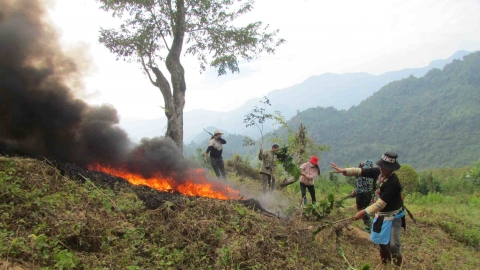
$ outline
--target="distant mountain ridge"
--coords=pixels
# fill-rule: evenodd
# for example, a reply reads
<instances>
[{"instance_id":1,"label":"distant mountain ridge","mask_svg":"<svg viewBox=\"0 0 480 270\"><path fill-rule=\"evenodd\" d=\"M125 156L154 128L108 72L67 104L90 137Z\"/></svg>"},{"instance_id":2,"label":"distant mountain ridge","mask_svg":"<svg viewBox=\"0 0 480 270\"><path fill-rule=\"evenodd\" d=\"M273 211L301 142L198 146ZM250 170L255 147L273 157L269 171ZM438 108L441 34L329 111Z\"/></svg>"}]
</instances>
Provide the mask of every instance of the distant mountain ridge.
<instances>
[{"instance_id":1,"label":"distant mountain ridge","mask_svg":"<svg viewBox=\"0 0 480 270\"><path fill-rule=\"evenodd\" d=\"M389 72L377 76L366 73L355 73L337 74L329 73L310 77L302 83L287 88L271 91L267 96L273 105L268 110L272 112L280 110L287 120L294 116L297 112L316 107L333 107L337 109L347 109L358 104L387 84L393 81L409 77L411 75L418 77L424 76L430 70L434 68L442 68L447 64L470 53L466 51L459 51L447 59L432 61L427 67L419 68L412 68ZM243 123L244 115L250 111L257 104L260 99L251 99L237 109L227 112L218 112L203 110L194 110L184 114L184 140L187 145L192 141L199 142L200 135L203 127L215 126L227 132L257 137L257 131L251 128L247 129ZM149 120L142 120L125 118L121 119L120 126L125 129L134 141L138 141L144 137L152 137L164 134L166 123L166 117ZM272 125L265 125L265 132L273 130Z\"/></svg>"},{"instance_id":2,"label":"distant mountain ridge","mask_svg":"<svg viewBox=\"0 0 480 270\"><path fill-rule=\"evenodd\" d=\"M316 141L331 146L331 151L323 154L322 166L327 169L329 160L342 164L356 164L366 159L376 159L385 151L392 150L398 153L400 162L410 164L418 169L433 167L452 167L465 166L480 160L480 51L466 56L462 61L456 60L442 68L430 70L426 75L420 78L410 77L390 83L372 96L346 111L339 111L333 108L315 108L309 109L293 117L289 123L296 128L301 122L308 127L308 131Z\"/></svg>"},{"instance_id":3,"label":"distant mountain ridge","mask_svg":"<svg viewBox=\"0 0 480 270\"><path fill-rule=\"evenodd\" d=\"M432 69L422 78L410 77L390 83L358 105L346 110L338 110L332 107L324 108L310 108L298 114L288 121L290 126L295 130L302 122L310 135L316 142L330 146L331 151L322 153L320 164L322 171L328 171L330 160L343 166L347 164L354 165L367 159L376 160L386 151L398 152L400 164L409 164L418 169L449 167L461 167L480 161L480 51L466 56L463 61L455 60L441 69ZM257 153L258 147L238 147L242 138L228 136L226 148L241 155ZM276 130L275 134L281 134L282 130ZM195 148L193 144L188 148Z\"/></svg>"}]
</instances>

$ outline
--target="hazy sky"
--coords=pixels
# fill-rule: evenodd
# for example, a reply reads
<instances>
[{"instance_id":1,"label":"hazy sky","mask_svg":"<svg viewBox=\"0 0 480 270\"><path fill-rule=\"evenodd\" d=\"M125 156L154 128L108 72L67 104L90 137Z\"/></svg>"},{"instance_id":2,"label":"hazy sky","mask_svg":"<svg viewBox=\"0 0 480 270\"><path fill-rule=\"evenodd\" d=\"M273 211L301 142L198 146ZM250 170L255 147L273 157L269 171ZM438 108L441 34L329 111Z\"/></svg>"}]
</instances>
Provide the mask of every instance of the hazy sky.
<instances>
[{"instance_id":1,"label":"hazy sky","mask_svg":"<svg viewBox=\"0 0 480 270\"><path fill-rule=\"evenodd\" d=\"M288 41L280 47L275 55L264 55L254 61L242 63L239 74L217 77L215 71L210 69L201 75L199 66L194 58L183 58L187 84L186 110L199 109L222 111L230 110L240 106L249 99L262 96L273 90L287 87L301 82L310 76L325 73L367 72L377 74L400 69L425 66L435 59L446 58L459 50L480 50L480 0L329 0L256 0L254 11L241 18L242 22L262 21L270 25L272 29L280 29L280 36ZM151 85L136 63L117 62L114 55L98 42L98 31L101 26L105 28L114 27L119 24L109 14L98 9L99 5L93 0L57 0L51 11L52 19L62 33L62 41L67 48L80 44L86 45L93 65L85 81L88 95L83 96L91 103L108 103L114 105L122 117L155 118L163 116L161 108L163 101L159 90Z\"/></svg>"}]
</instances>

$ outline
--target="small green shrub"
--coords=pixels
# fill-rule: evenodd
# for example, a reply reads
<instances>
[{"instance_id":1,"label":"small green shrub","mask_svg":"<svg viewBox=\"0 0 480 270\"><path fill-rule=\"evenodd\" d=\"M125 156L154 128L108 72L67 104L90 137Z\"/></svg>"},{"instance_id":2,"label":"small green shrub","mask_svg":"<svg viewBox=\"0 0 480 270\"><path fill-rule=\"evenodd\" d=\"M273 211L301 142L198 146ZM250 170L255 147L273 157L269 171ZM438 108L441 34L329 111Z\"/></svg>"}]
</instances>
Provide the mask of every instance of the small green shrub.
<instances>
[{"instance_id":1,"label":"small green shrub","mask_svg":"<svg viewBox=\"0 0 480 270\"><path fill-rule=\"evenodd\" d=\"M61 270L66 269L73 269L77 266L78 262L78 260L74 255L74 254L70 252L66 249L64 249L54 255L54 258L56 262L55 267L57 267Z\"/></svg>"},{"instance_id":2,"label":"small green shrub","mask_svg":"<svg viewBox=\"0 0 480 270\"><path fill-rule=\"evenodd\" d=\"M418 190L419 180L419 176L418 174L413 167L409 165L403 164L399 170L395 172L397 175L403 188L402 194L410 194L415 192Z\"/></svg>"},{"instance_id":3,"label":"small green shrub","mask_svg":"<svg viewBox=\"0 0 480 270\"><path fill-rule=\"evenodd\" d=\"M317 202L313 204L311 203L306 204L303 209L304 213L307 217L318 219L321 219L325 217L331 213L335 205L334 202L334 196L333 194L329 194L327 198Z\"/></svg>"},{"instance_id":4,"label":"small green shrub","mask_svg":"<svg viewBox=\"0 0 480 270\"><path fill-rule=\"evenodd\" d=\"M433 172L427 171L423 171L423 172L419 174L419 179L418 192L424 195L426 195L430 193L441 192L441 183L437 176L432 173Z\"/></svg>"}]
</instances>

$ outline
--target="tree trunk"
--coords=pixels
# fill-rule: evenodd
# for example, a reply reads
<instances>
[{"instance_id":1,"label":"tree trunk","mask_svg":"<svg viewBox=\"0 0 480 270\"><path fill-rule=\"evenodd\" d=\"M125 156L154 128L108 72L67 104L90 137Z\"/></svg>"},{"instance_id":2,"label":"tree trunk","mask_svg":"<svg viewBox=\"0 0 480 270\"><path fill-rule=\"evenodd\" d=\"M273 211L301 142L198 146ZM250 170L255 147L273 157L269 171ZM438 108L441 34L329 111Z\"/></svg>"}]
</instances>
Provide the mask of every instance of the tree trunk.
<instances>
[{"instance_id":1,"label":"tree trunk","mask_svg":"<svg viewBox=\"0 0 480 270\"><path fill-rule=\"evenodd\" d=\"M182 106L174 105L172 112L168 114L167 119L168 120L167 125L167 130L165 135L171 138L176 144L178 148L182 151L183 151L183 110L184 106Z\"/></svg>"},{"instance_id":2,"label":"tree trunk","mask_svg":"<svg viewBox=\"0 0 480 270\"><path fill-rule=\"evenodd\" d=\"M158 86L163 96L165 105L164 109L167 120L167 130L165 136L171 137L178 147L182 152L183 148L183 112L185 101L185 91L180 91L173 89L173 96L170 84L161 71L157 68L153 66L152 70L156 77L156 81L155 85ZM176 101L181 99L181 102ZM174 76L172 73L172 77ZM172 83L172 85L176 85Z\"/></svg>"},{"instance_id":3,"label":"tree trunk","mask_svg":"<svg viewBox=\"0 0 480 270\"><path fill-rule=\"evenodd\" d=\"M183 112L185 104L185 97L186 87L184 67L181 64L180 60L186 28L185 23L185 5L184 0L175 0L176 8L175 13L171 7L172 2L168 1L172 17L173 40L165 62L167 69L171 76L171 85L158 67L150 67L156 78L156 81L152 83L159 88L163 96L165 104L165 114L167 118L167 130L165 136L171 137L179 149L183 152ZM142 58L142 64L146 67Z\"/></svg>"},{"instance_id":4,"label":"tree trunk","mask_svg":"<svg viewBox=\"0 0 480 270\"><path fill-rule=\"evenodd\" d=\"M429 188L429 192L434 194L435 190L433 183L433 176L432 172L427 172L427 177Z\"/></svg>"},{"instance_id":5,"label":"tree trunk","mask_svg":"<svg viewBox=\"0 0 480 270\"><path fill-rule=\"evenodd\" d=\"M166 135L174 140L180 150L183 150L183 112L185 104L185 98L186 86L184 74L184 70L179 60L177 60L167 57L167 61L166 65L171 75L171 79L173 91L173 97L167 118L168 122Z\"/></svg>"},{"instance_id":6,"label":"tree trunk","mask_svg":"<svg viewBox=\"0 0 480 270\"><path fill-rule=\"evenodd\" d=\"M186 28L185 17L186 12L184 0L176 0L176 10L174 20L175 25L171 28L174 29L172 46L166 59L166 66L171 76L171 80L173 91L173 110L168 120L167 132L167 136L171 137L176 143L179 149L183 151L183 112L185 104L185 99L186 85L183 66L181 65L180 58L182 50Z\"/></svg>"}]
</instances>

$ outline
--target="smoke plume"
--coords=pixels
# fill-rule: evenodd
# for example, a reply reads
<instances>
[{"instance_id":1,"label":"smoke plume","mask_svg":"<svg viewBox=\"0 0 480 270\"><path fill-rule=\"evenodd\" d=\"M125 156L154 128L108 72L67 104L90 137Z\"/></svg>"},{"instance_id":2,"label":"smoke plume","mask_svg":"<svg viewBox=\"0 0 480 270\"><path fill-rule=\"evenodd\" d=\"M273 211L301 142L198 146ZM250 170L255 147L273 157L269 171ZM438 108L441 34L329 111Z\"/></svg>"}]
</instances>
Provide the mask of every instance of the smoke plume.
<instances>
[{"instance_id":1,"label":"smoke plume","mask_svg":"<svg viewBox=\"0 0 480 270\"><path fill-rule=\"evenodd\" d=\"M139 172L147 176L157 169L166 174L182 172L187 166L175 144L169 138L158 138L150 140L143 140L141 145L129 151L131 143L126 133L115 125L120 121L115 108L107 105L91 106L76 97L77 87L82 85L81 71L75 61L83 57L70 57L61 48L58 34L48 21L45 4L40 0L0 0L0 153L29 155L37 157L42 156L60 161L71 162L84 167L92 163L116 166L121 165L126 166L134 172Z\"/></svg>"}]
</instances>

